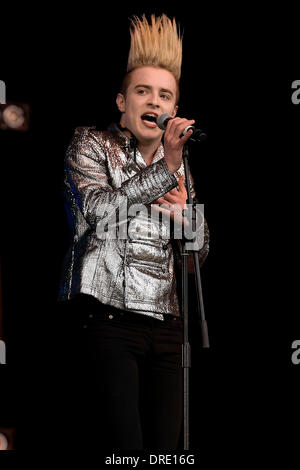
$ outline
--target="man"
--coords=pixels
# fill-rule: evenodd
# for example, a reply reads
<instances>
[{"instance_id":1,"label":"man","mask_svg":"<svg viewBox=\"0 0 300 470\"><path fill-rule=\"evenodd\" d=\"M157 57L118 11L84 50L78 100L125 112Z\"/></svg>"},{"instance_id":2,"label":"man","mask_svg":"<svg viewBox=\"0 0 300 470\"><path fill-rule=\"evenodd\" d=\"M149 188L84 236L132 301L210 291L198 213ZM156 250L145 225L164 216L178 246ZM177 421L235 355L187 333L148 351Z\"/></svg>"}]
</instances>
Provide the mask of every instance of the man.
<instances>
[{"instance_id":1,"label":"man","mask_svg":"<svg viewBox=\"0 0 300 470\"><path fill-rule=\"evenodd\" d=\"M128 69L116 101L121 115L120 125L111 125L107 131L99 131L94 128L78 128L67 152L65 172L65 187L72 228L72 243L65 260L60 298L66 301L78 322L80 334L80 349L84 351L84 364L88 364L94 394L95 434L101 427L107 446L120 449L177 449L182 417L182 372L181 363L182 323L178 293L174 247L168 224L153 215L153 210L168 214L175 224L186 222L181 214L187 198L182 161L182 149L193 131L182 132L195 121L177 117L182 50L182 46L175 22L163 15L159 18L151 17L151 26L144 17L133 21ZM164 133L156 124L156 118L165 112L172 116ZM199 252L201 264L208 253L208 233L206 227L204 244ZM131 210L137 203L140 210Z\"/></svg>"}]
</instances>

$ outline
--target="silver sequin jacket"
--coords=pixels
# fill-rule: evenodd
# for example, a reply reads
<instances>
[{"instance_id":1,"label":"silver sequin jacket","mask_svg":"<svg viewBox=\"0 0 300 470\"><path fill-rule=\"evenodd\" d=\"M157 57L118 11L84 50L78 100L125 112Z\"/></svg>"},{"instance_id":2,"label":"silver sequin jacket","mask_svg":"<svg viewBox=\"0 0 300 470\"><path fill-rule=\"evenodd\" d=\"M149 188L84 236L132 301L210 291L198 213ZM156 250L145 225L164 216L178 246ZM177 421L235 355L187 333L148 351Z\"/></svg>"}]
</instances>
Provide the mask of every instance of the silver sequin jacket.
<instances>
[{"instance_id":1,"label":"silver sequin jacket","mask_svg":"<svg viewBox=\"0 0 300 470\"><path fill-rule=\"evenodd\" d=\"M164 151L162 143L157 151L151 164L147 166L140 152L130 146L130 139L114 124L106 131L99 131L92 127L78 127L66 153L64 187L71 230L71 245L64 260L60 287L59 300L67 300L79 293L89 294L104 303L119 308L142 313L163 320L163 314L180 315L180 307L178 299L178 275L176 281L176 270L180 269L180 240L173 240L166 226L160 222L151 222L151 235L149 239L149 220L144 211L139 212L125 220L129 235L126 240L119 237L98 237L99 222L107 221L116 228L116 234L120 228L118 214L126 204L128 208L133 204L142 203L150 210L152 202L177 186L177 177L184 172L183 164L175 175L170 172L164 158ZM199 253L201 266L208 254L209 234L205 220L204 242ZM191 179L192 196L195 195L193 179Z\"/></svg>"}]
</instances>

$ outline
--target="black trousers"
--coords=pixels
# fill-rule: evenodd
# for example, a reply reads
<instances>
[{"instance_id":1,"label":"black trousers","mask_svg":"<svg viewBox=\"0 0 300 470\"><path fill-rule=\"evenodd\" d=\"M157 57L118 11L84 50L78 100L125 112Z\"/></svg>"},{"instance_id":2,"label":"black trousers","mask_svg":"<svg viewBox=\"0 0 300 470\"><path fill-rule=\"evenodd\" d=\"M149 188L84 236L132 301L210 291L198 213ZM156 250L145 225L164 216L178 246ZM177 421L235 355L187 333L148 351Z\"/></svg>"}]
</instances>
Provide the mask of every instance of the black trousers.
<instances>
[{"instance_id":1,"label":"black trousers","mask_svg":"<svg viewBox=\"0 0 300 470\"><path fill-rule=\"evenodd\" d=\"M74 433L73 440L96 448L115 449L176 449L180 446L179 442L182 420L182 381L181 348L183 340L183 319L169 316L163 321L152 318L142 314L128 312L104 305L88 296L80 295L76 300L68 303L67 326L66 330L69 334L68 341L64 342L65 381L69 383L69 393L65 400L68 405L73 424L69 432ZM84 432L78 433L78 422L80 427Z\"/></svg>"}]
</instances>

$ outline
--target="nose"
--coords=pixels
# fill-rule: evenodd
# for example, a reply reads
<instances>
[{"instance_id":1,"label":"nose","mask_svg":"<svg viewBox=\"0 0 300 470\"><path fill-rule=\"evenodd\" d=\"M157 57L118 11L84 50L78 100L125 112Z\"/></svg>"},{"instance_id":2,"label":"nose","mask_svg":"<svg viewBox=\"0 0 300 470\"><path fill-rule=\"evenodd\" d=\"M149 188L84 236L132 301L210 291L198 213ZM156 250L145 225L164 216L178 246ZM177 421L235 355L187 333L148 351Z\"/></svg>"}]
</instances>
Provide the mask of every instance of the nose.
<instances>
[{"instance_id":1,"label":"nose","mask_svg":"<svg viewBox=\"0 0 300 470\"><path fill-rule=\"evenodd\" d=\"M157 108L159 107L159 97L157 93L151 93L149 96L148 103L146 103L150 106Z\"/></svg>"}]
</instances>

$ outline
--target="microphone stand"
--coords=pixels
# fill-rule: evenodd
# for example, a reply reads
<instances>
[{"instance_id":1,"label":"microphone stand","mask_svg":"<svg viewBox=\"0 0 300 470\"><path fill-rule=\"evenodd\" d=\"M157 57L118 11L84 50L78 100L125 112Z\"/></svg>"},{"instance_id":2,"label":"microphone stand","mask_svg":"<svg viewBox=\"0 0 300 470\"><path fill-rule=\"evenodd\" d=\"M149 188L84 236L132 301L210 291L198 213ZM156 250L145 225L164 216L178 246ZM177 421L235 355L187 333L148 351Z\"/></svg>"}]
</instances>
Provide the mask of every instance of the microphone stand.
<instances>
[{"instance_id":1,"label":"microphone stand","mask_svg":"<svg viewBox=\"0 0 300 470\"><path fill-rule=\"evenodd\" d=\"M196 286L198 306L199 320L201 328L202 338L202 348L209 348L209 341L207 323L205 317L201 282L199 256L198 255L199 250L189 249L187 247L188 240L183 235L182 244L182 301L183 323L183 337L182 352L183 382L183 421L184 427L183 431L184 443L184 450L189 450L189 372L191 365L191 355L188 331L188 280L188 255L193 252L194 267L196 279ZM185 179L187 194L187 203L192 209L192 230L196 233L196 201L191 197L190 182L188 167L188 159L189 155L187 143L183 148L183 159L185 175Z\"/></svg>"}]
</instances>

